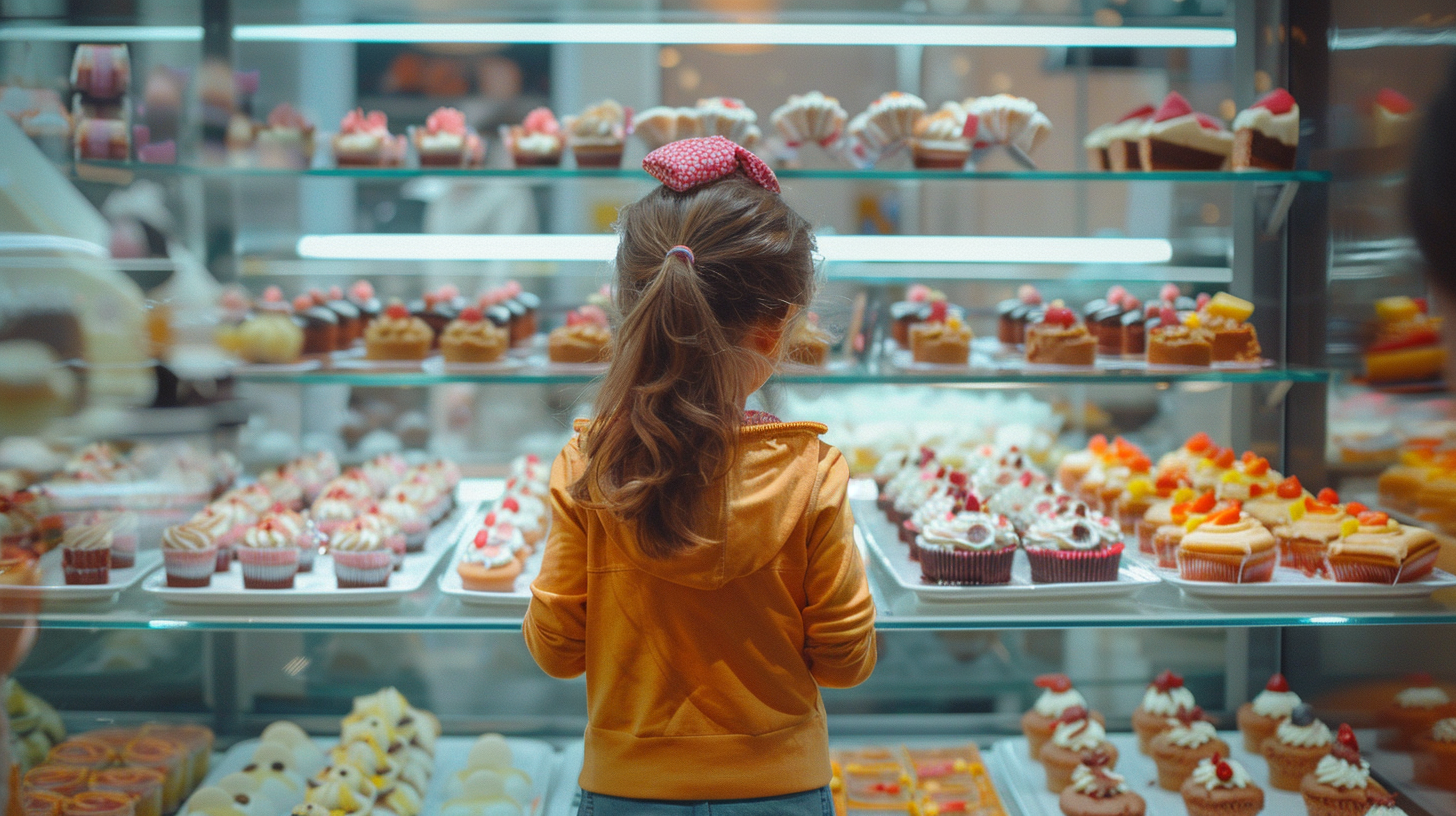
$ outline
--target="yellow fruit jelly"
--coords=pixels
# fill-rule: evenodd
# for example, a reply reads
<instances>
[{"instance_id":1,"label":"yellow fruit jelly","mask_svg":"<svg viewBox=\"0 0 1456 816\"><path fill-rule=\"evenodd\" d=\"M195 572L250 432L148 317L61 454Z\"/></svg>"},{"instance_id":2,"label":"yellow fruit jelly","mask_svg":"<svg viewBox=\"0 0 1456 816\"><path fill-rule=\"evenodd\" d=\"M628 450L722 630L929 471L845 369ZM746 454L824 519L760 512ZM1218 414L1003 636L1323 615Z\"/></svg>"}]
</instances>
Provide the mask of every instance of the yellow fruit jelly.
<instances>
[{"instance_id":1,"label":"yellow fruit jelly","mask_svg":"<svg viewBox=\"0 0 1456 816\"><path fill-rule=\"evenodd\" d=\"M1305 514L1307 509L1304 500L1301 499L1291 503L1288 507L1288 514L1291 521L1299 521Z\"/></svg>"},{"instance_id":2,"label":"yellow fruit jelly","mask_svg":"<svg viewBox=\"0 0 1456 816\"><path fill-rule=\"evenodd\" d=\"M1180 503L1185 503L1192 500L1195 496L1194 491L1188 487L1180 487L1173 494L1172 499L1175 504Z\"/></svg>"},{"instance_id":3,"label":"yellow fruit jelly","mask_svg":"<svg viewBox=\"0 0 1456 816\"><path fill-rule=\"evenodd\" d=\"M1154 492L1154 486L1150 480L1145 478L1136 478L1129 481L1126 488L1129 495L1136 498L1140 498L1148 495Z\"/></svg>"},{"instance_id":4,"label":"yellow fruit jelly","mask_svg":"<svg viewBox=\"0 0 1456 816\"><path fill-rule=\"evenodd\" d=\"M1352 518L1343 520L1341 524L1340 534L1341 538L1347 537L1358 531L1360 526L1358 519Z\"/></svg>"},{"instance_id":5,"label":"yellow fruit jelly","mask_svg":"<svg viewBox=\"0 0 1456 816\"><path fill-rule=\"evenodd\" d=\"M1207 519L1208 515L1190 515L1185 523L1185 533L1194 531L1198 527L1202 525Z\"/></svg>"},{"instance_id":6,"label":"yellow fruit jelly","mask_svg":"<svg viewBox=\"0 0 1456 816\"><path fill-rule=\"evenodd\" d=\"M1412 298L1404 296L1381 298L1375 302L1375 308L1377 319L1384 323L1392 323L1413 318L1419 313L1419 308Z\"/></svg>"},{"instance_id":7,"label":"yellow fruit jelly","mask_svg":"<svg viewBox=\"0 0 1456 816\"><path fill-rule=\"evenodd\" d=\"M1225 292L1219 292L1211 299L1206 308L1209 314L1224 317L1236 322L1242 322L1246 320L1252 315L1254 308L1252 303Z\"/></svg>"}]
</instances>

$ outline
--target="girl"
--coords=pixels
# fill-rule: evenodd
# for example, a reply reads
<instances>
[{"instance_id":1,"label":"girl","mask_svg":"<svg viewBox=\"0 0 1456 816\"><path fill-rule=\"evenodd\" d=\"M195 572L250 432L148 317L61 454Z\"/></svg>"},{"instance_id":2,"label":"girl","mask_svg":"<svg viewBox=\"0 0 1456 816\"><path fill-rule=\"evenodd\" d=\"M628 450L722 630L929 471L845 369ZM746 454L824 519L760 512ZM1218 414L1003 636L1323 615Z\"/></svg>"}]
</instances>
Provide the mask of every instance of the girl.
<instances>
[{"instance_id":1,"label":"girl","mask_svg":"<svg viewBox=\"0 0 1456 816\"><path fill-rule=\"evenodd\" d=\"M831 814L826 720L818 686L849 687L865 680L875 664L874 613L846 502L847 467L839 452L818 439L826 427L810 422L786 423L743 406L773 371L788 327L814 294L813 239L808 223L783 202L771 170L752 154L722 137L677 141L649 154L643 166L664 184L620 213L616 275L621 324L592 422L579 421L576 435L555 461L551 476L552 526L523 631L528 646L543 671L562 679L587 674L588 716L580 814L685 814L706 812L733 814Z\"/></svg>"}]
</instances>

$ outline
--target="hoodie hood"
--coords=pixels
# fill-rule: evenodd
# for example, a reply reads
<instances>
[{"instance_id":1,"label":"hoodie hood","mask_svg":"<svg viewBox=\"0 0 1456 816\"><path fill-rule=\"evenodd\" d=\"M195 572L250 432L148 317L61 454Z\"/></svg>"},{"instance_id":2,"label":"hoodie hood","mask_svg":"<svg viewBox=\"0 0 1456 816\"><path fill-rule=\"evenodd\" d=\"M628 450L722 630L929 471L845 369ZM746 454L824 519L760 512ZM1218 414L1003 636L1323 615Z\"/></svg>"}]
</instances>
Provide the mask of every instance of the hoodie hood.
<instances>
[{"instance_id":1,"label":"hoodie hood","mask_svg":"<svg viewBox=\"0 0 1456 816\"><path fill-rule=\"evenodd\" d=\"M827 448L818 437L828 430L824 425L812 422L781 422L741 427L738 454L733 473L705 493L701 532L710 542L667 558L650 558L632 543L628 527L605 511L596 511L614 546L637 568L657 578L688 587L711 590L759 570L775 558L796 527L807 523L806 516L819 488L819 463ZM582 420L575 427L580 434L588 431L590 422ZM570 445L580 457L576 439Z\"/></svg>"}]
</instances>

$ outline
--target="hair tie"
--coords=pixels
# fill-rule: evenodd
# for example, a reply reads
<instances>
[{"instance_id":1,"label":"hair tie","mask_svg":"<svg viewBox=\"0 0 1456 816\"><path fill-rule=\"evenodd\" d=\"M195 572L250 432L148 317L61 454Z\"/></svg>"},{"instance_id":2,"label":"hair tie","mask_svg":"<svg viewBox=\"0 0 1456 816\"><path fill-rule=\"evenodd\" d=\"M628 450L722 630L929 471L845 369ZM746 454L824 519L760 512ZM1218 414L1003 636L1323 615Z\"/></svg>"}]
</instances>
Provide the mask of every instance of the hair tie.
<instances>
[{"instance_id":1,"label":"hair tie","mask_svg":"<svg viewBox=\"0 0 1456 816\"><path fill-rule=\"evenodd\" d=\"M690 266L695 265L695 256L691 249L682 245L678 245L671 248L666 252L665 257L676 255L683 257Z\"/></svg>"},{"instance_id":2,"label":"hair tie","mask_svg":"<svg viewBox=\"0 0 1456 816\"><path fill-rule=\"evenodd\" d=\"M752 180L763 188L779 194L780 188L774 173L763 160L743 147L720 135L679 140L662 146L649 153L643 160L643 168L665 186L677 192L683 192L728 176L741 169Z\"/></svg>"}]
</instances>

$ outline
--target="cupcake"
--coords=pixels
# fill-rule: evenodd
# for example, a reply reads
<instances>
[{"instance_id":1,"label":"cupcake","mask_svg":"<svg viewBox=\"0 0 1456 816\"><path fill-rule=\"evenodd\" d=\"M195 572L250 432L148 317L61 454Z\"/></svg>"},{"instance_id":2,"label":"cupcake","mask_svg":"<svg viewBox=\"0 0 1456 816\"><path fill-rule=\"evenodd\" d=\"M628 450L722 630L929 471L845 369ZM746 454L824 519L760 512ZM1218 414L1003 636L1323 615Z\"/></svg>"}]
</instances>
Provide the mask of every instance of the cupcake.
<instances>
[{"instance_id":1,"label":"cupcake","mask_svg":"<svg viewBox=\"0 0 1456 816\"><path fill-rule=\"evenodd\" d=\"M393 570L401 569L407 549L406 539L401 529L392 517L380 512L378 505L371 504L364 508L359 520L374 528L379 535L386 549L391 552Z\"/></svg>"},{"instance_id":2,"label":"cupcake","mask_svg":"<svg viewBox=\"0 0 1456 816\"><path fill-rule=\"evenodd\" d=\"M1102 725L1091 717L1085 707L1073 706L1066 709L1055 724L1051 738L1040 747L1037 757L1045 769L1047 789L1054 793L1059 793L1071 783L1072 772L1082 763L1083 755L1090 752L1104 755L1108 769L1116 766L1117 750L1106 738L1106 733Z\"/></svg>"},{"instance_id":3,"label":"cupcake","mask_svg":"<svg viewBox=\"0 0 1456 816\"><path fill-rule=\"evenodd\" d=\"M588 108L578 116L565 118L565 125L567 144L571 149L578 168L617 168L620 164L625 142L628 115L624 108L614 100L608 99Z\"/></svg>"},{"instance_id":4,"label":"cupcake","mask_svg":"<svg viewBox=\"0 0 1456 816\"><path fill-rule=\"evenodd\" d=\"M402 304L396 302L390 304L381 316L370 322L365 332L366 358L372 360L423 360L429 352L434 339L434 333L424 321L410 314L409 310Z\"/></svg>"},{"instance_id":5,"label":"cupcake","mask_svg":"<svg viewBox=\"0 0 1456 816\"><path fill-rule=\"evenodd\" d=\"M187 523L166 528L161 534L161 544L168 587L204 587L209 585L218 560L215 539L205 527L194 522Z\"/></svg>"},{"instance_id":6,"label":"cupcake","mask_svg":"<svg viewBox=\"0 0 1456 816\"><path fill-rule=\"evenodd\" d=\"M521 500L518 496L506 495L495 507L493 512L500 521L507 523L519 531L529 555L542 540L546 530L546 520L541 514L523 510Z\"/></svg>"},{"instance_id":7,"label":"cupcake","mask_svg":"<svg viewBox=\"0 0 1456 816\"><path fill-rule=\"evenodd\" d=\"M522 564L510 548L510 538L515 529L506 524L494 524L477 532L472 540L463 544L456 568L465 589L473 591L502 592L513 592L515 580L522 570Z\"/></svg>"},{"instance_id":8,"label":"cupcake","mask_svg":"<svg viewBox=\"0 0 1456 816\"><path fill-rule=\"evenodd\" d=\"M66 528L61 544L64 580L67 585L89 585L104 584L109 581L111 551L113 539L112 532L103 524L86 524Z\"/></svg>"},{"instance_id":9,"label":"cupcake","mask_svg":"<svg viewBox=\"0 0 1456 816\"><path fill-rule=\"evenodd\" d=\"M1005 518L978 512L964 512L928 525L916 541L920 557L923 581L934 584L975 585L1006 584L1010 582L1012 565L1019 541L1013 527Z\"/></svg>"},{"instance_id":10,"label":"cupcake","mask_svg":"<svg viewBox=\"0 0 1456 816\"><path fill-rule=\"evenodd\" d=\"M1167 521L1158 525L1152 532L1152 552L1156 557L1158 566L1165 568L1177 568L1177 550L1187 532L1186 524L1191 516L1208 514L1216 510L1217 504L1213 491L1207 491L1191 499L1192 490L1185 489L1178 491L1178 497L1182 497L1184 501L1176 501L1167 508ZM1155 520L1162 521L1161 511L1156 515ZM1155 508L1150 508L1150 516Z\"/></svg>"},{"instance_id":11,"label":"cupcake","mask_svg":"<svg viewBox=\"0 0 1456 816\"><path fill-rule=\"evenodd\" d=\"M221 499L210 504L192 518L192 522L197 524L208 532L217 549L216 572L226 572L230 567L233 548L257 517L247 503L239 499Z\"/></svg>"},{"instance_id":12,"label":"cupcake","mask_svg":"<svg viewBox=\"0 0 1456 816\"><path fill-rule=\"evenodd\" d=\"M333 560L338 588L371 588L387 586L389 575L394 565L394 556L385 544L382 536L376 526L363 519L355 519L338 528L330 537L329 552Z\"/></svg>"},{"instance_id":13,"label":"cupcake","mask_svg":"<svg viewBox=\"0 0 1456 816\"><path fill-rule=\"evenodd\" d=\"M1251 701L1240 706L1237 711L1236 720L1243 737L1245 751L1256 754L1260 753L1265 740L1273 736L1280 723L1291 716L1293 709L1301 703L1299 696L1290 691L1284 675L1275 673L1266 684L1265 688Z\"/></svg>"},{"instance_id":14,"label":"cupcake","mask_svg":"<svg viewBox=\"0 0 1456 816\"><path fill-rule=\"evenodd\" d=\"M404 537L406 552L418 552L423 550L430 524L428 520L413 502L403 500L398 494L391 494L377 506L379 512L390 517Z\"/></svg>"},{"instance_id":15,"label":"cupcake","mask_svg":"<svg viewBox=\"0 0 1456 816\"><path fill-rule=\"evenodd\" d=\"M838 141L847 119L847 114L836 98L827 96L817 91L812 91L803 95L791 95L786 103L773 111L769 119L789 147L795 147L811 142L827 148Z\"/></svg>"},{"instance_id":16,"label":"cupcake","mask_svg":"<svg viewBox=\"0 0 1456 816\"><path fill-rule=\"evenodd\" d=\"M1328 577L1330 573L1327 557L1329 544L1340 538L1345 521L1354 517L1338 504L1338 497L1328 492L1336 500L1332 502L1305 497L1289 503L1287 521L1271 529L1277 541L1279 565L1299 569L1307 575L1320 575Z\"/></svg>"},{"instance_id":17,"label":"cupcake","mask_svg":"<svg viewBox=\"0 0 1456 816\"><path fill-rule=\"evenodd\" d=\"M1273 736L1264 741L1261 751L1268 764L1270 785L1276 789L1299 792L1304 777L1315 770L1321 759L1328 755L1334 740L1328 726L1314 717L1313 710L1308 704L1299 704L1291 711L1290 716L1278 724Z\"/></svg>"},{"instance_id":18,"label":"cupcake","mask_svg":"<svg viewBox=\"0 0 1456 816\"><path fill-rule=\"evenodd\" d=\"M1071 784L1061 791L1058 803L1063 816L1143 816L1146 811L1146 802L1141 796L1131 790L1123 777L1110 769L1107 755L1095 752L1090 752L1082 756L1080 765L1071 773Z\"/></svg>"},{"instance_id":19,"label":"cupcake","mask_svg":"<svg viewBox=\"0 0 1456 816\"><path fill-rule=\"evenodd\" d=\"M103 515L98 519L108 525L112 533L111 564L112 569L122 569L134 566L138 542L139 520L136 513L128 510L122 510L117 512Z\"/></svg>"},{"instance_id":20,"label":"cupcake","mask_svg":"<svg viewBox=\"0 0 1456 816\"><path fill-rule=\"evenodd\" d=\"M856 122L850 122L850 131L875 153L883 152L886 148L912 138L916 124L924 115L926 108L924 100L912 94L896 91L884 94L871 103L867 110L855 118Z\"/></svg>"},{"instance_id":21,"label":"cupcake","mask_svg":"<svg viewBox=\"0 0 1456 816\"><path fill-rule=\"evenodd\" d=\"M1433 533L1425 529L1400 524L1382 512L1366 511L1344 522L1340 537L1330 543L1327 558L1335 581L1389 584L1416 581L1431 573L1440 549Z\"/></svg>"},{"instance_id":22,"label":"cupcake","mask_svg":"<svg viewBox=\"0 0 1456 816\"><path fill-rule=\"evenodd\" d=\"M921 169L963 170L971 151L971 136L976 133L977 119L956 102L946 102L934 113L920 119L914 124L911 142L914 167Z\"/></svg>"},{"instance_id":23,"label":"cupcake","mask_svg":"<svg viewBox=\"0 0 1456 816\"><path fill-rule=\"evenodd\" d=\"M1046 519L1031 525L1022 541L1030 564L1032 581L1038 583L1116 581L1122 553L1124 548L1117 525L1108 518L1079 507L1085 513Z\"/></svg>"},{"instance_id":24,"label":"cupcake","mask_svg":"<svg viewBox=\"0 0 1456 816\"><path fill-rule=\"evenodd\" d=\"M548 358L551 362L577 364L609 362L611 354L611 336L605 313L596 307L584 306L567 314L566 324L553 330L548 336Z\"/></svg>"},{"instance_id":25,"label":"cupcake","mask_svg":"<svg viewBox=\"0 0 1456 816\"><path fill-rule=\"evenodd\" d=\"M1368 795L1368 799L1370 803L1370 809L1365 812L1364 816L1409 816L1404 810L1396 806L1396 797L1387 793L1375 792Z\"/></svg>"},{"instance_id":26,"label":"cupcake","mask_svg":"<svg viewBox=\"0 0 1456 816\"><path fill-rule=\"evenodd\" d=\"M1413 747L1415 738L1426 733L1440 720L1456 716L1456 708L1447 692L1427 673L1418 673L1408 678L1409 686L1397 693L1391 703L1377 713L1377 720L1383 731L1381 738L1381 747L1397 750L1409 750Z\"/></svg>"},{"instance_id":27,"label":"cupcake","mask_svg":"<svg viewBox=\"0 0 1456 816\"><path fill-rule=\"evenodd\" d=\"M1074 707L1087 708L1086 701L1080 693L1073 688L1070 678L1064 674L1056 673L1041 675L1034 680L1035 685L1043 690L1031 709L1024 713L1021 719L1021 728L1027 739L1030 757L1034 760L1040 761L1040 749L1051 738L1056 726L1067 709ZM1101 714L1089 710L1089 716L1099 723L1106 724Z\"/></svg>"},{"instance_id":28,"label":"cupcake","mask_svg":"<svg viewBox=\"0 0 1456 816\"><path fill-rule=\"evenodd\" d=\"M439 341L442 356L446 363L485 363L497 361L504 357L509 344L508 333L485 319L481 311L473 306L460 310L459 316L446 325Z\"/></svg>"},{"instance_id":29,"label":"cupcake","mask_svg":"<svg viewBox=\"0 0 1456 816\"><path fill-rule=\"evenodd\" d=\"M1456 716L1437 721L1427 734L1418 735L1414 741L1414 777L1417 782L1456 791Z\"/></svg>"},{"instance_id":30,"label":"cupcake","mask_svg":"<svg viewBox=\"0 0 1456 816\"><path fill-rule=\"evenodd\" d=\"M292 589L299 566L299 551L296 532L274 517L265 517L245 533L237 551L242 573L244 588L249 589Z\"/></svg>"},{"instance_id":31,"label":"cupcake","mask_svg":"<svg viewBox=\"0 0 1456 816\"><path fill-rule=\"evenodd\" d=\"M1196 706L1191 709L1180 709L1168 723L1169 728L1151 739L1149 748L1158 770L1158 784L1166 790L1179 791L1200 762L1214 756L1228 756L1229 746L1219 738L1213 724L1205 719L1202 709Z\"/></svg>"},{"instance_id":32,"label":"cupcake","mask_svg":"<svg viewBox=\"0 0 1456 816\"><path fill-rule=\"evenodd\" d=\"M549 166L554 167L559 165L564 144L560 126L554 115L548 108L540 107L529 112L522 123L505 129L504 140L517 167Z\"/></svg>"},{"instance_id":33,"label":"cupcake","mask_svg":"<svg viewBox=\"0 0 1456 816\"><path fill-rule=\"evenodd\" d=\"M1196 706L1195 698L1184 686L1183 678L1166 669L1158 675L1147 688L1141 702L1132 714L1132 727L1138 738L1139 752L1150 755L1150 743L1153 737L1167 730L1179 710L1192 709Z\"/></svg>"},{"instance_id":34,"label":"cupcake","mask_svg":"<svg viewBox=\"0 0 1456 816\"><path fill-rule=\"evenodd\" d=\"M1189 816L1252 816L1262 810L1264 805L1264 793L1254 782L1244 767L1234 760L1217 755L1200 760L1180 789Z\"/></svg>"},{"instance_id":35,"label":"cupcake","mask_svg":"<svg viewBox=\"0 0 1456 816\"><path fill-rule=\"evenodd\" d=\"M1297 476L1289 476L1279 482L1272 493L1264 493L1243 503L1243 511L1270 529L1286 524L1290 521L1289 507L1295 500L1314 497L1305 490Z\"/></svg>"},{"instance_id":36,"label":"cupcake","mask_svg":"<svg viewBox=\"0 0 1456 816\"><path fill-rule=\"evenodd\" d=\"M483 163L485 151L484 142L475 131L467 126L465 115L457 109L442 106L428 116L424 128L413 128L411 136L422 167L478 167Z\"/></svg>"},{"instance_id":37,"label":"cupcake","mask_svg":"<svg viewBox=\"0 0 1456 816\"><path fill-rule=\"evenodd\" d=\"M315 126L308 118L296 110L287 101L279 104L268 114L265 125L257 130L254 138L259 164L264 167L288 169L304 169L310 165L314 151Z\"/></svg>"},{"instance_id":38,"label":"cupcake","mask_svg":"<svg viewBox=\"0 0 1456 816\"><path fill-rule=\"evenodd\" d=\"M1319 760L1315 768L1302 779L1300 788L1309 816L1360 816L1367 813L1376 798L1380 798L1388 793L1378 783L1371 779L1369 764L1361 757L1358 742L1349 724L1341 724L1330 753Z\"/></svg>"},{"instance_id":39,"label":"cupcake","mask_svg":"<svg viewBox=\"0 0 1456 816\"><path fill-rule=\"evenodd\" d=\"M1189 518L1188 525L1193 528L1180 540L1176 555L1180 576L1187 580L1239 583L1268 582L1272 577L1277 558L1274 536L1262 525L1242 512L1240 503L1236 502L1225 509L1203 519Z\"/></svg>"},{"instance_id":40,"label":"cupcake","mask_svg":"<svg viewBox=\"0 0 1456 816\"><path fill-rule=\"evenodd\" d=\"M370 111L367 115L360 109L356 108L345 115L340 125L339 133L334 136L332 144L336 161L339 167L356 166L369 167L396 166L402 162L405 151L405 137L392 135L389 131L387 117L382 111Z\"/></svg>"},{"instance_id":41,"label":"cupcake","mask_svg":"<svg viewBox=\"0 0 1456 816\"><path fill-rule=\"evenodd\" d=\"M361 500L344 487L331 487L314 502L309 511L309 516L319 533L327 539L331 538L332 534L358 515L357 506Z\"/></svg>"}]
</instances>

